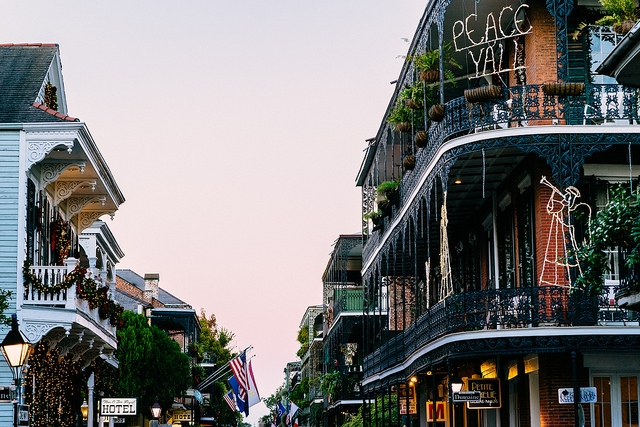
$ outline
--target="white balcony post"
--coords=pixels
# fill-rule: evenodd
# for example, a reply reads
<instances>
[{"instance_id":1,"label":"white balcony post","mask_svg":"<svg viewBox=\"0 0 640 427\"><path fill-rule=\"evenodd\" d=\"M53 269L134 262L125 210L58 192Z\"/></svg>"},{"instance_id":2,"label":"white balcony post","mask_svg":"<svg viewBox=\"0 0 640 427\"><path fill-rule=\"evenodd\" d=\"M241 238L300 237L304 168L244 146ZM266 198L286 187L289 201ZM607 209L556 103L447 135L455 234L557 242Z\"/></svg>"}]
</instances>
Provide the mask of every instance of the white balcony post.
<instances>
[{"instance_id":1,"label":"white balcony post","mask_svg":"<svg viewBox=\"0 0 640 427\"><path fill-rule=\"evenodd\" d=\"M94 423L94 416L93 412L94 404L93 399L94 401L94 373L91 373L87 383L88 391L88 412L87 427L93 427Z\"/></svg>"},{"instance_id":2,"label":"white balcony post","mask_svg":"<svg viewBox=\"0 0 640 427\"><path fill-rule=\"evenodd\" d=\"M65 306L65 308L70 309L76 309L76 286L74 283L67 291ZM67 268L67 275L72 272L75 268L76 264L78 260L74 258L67 258L65 261L65 265Z\"/></svg>"}]
</instances>

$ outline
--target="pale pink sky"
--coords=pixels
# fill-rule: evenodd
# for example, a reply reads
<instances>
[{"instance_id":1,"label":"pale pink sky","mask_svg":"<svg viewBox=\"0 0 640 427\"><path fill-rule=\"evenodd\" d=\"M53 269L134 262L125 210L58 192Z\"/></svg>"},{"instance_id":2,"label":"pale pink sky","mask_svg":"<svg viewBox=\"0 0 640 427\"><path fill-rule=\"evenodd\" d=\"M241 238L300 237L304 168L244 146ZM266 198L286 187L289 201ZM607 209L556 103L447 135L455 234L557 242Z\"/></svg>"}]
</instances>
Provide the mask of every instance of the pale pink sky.
<instances>
[{"instance_id":1,"label":"pale pink sky","mask_svg":"<svg viewBox=\"0 0 640 427\"><path fill-rule=\"evenodd\" d=\"M261 395L267 397L283 382L286 362L296 360L298 324L307 306L321 303L321 277L337 235L360 231L360 193L353 183L362 159L366 138L374 137L394 88L388 82L397 79L408 45L402 38L411 39L427 2L420 0L131 1L28 1L4 2L0 19L2 43L51 42L60 44L69 114L86 122L126 199L110 226L126 255L118 267L145 273L160 273L160 286L199 309L215 314L220 325L234 332L237 350L253 344L254 369ZM261 405L254 407L248 421L253 423L267 410Z\"/></svg>"}]
</instances>

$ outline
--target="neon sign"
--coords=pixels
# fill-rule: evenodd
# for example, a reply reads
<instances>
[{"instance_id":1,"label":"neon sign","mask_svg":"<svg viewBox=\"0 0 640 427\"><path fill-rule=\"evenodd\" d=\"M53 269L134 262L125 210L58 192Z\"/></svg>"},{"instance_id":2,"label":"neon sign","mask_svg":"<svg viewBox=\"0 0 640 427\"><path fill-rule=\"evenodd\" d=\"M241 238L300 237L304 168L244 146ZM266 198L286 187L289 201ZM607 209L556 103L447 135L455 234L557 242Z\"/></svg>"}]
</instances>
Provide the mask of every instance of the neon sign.
<instances>
[{"instance_id":1,"label":"neon sign","mask_svg":"<svg viewBox=\"0 0 640 427\"><path fill-rule=\"evenodd\" d=\"M467 51L475 67L475 78L493 74L524 69L525 65L517 60L515 54L511 68L502 68L503 61L505 54L505 47L507 40L513 40L515 53L518 49L518 37L531 33L533 28L530 24L527 30L521 29L524 22L524 9L530 7L526 4L522 4L514 12L511 6L504 6L496 19L493 12L487 13L485 23L484 34L480 36L476 34L476 30L468 23L471 18L477 19L477 13L470 14L465 19L454 22L452 29L455 52ZM509 32L505 31L503 21L509 22L513 21L515 27Z\"/></svg>"}]
</instances>

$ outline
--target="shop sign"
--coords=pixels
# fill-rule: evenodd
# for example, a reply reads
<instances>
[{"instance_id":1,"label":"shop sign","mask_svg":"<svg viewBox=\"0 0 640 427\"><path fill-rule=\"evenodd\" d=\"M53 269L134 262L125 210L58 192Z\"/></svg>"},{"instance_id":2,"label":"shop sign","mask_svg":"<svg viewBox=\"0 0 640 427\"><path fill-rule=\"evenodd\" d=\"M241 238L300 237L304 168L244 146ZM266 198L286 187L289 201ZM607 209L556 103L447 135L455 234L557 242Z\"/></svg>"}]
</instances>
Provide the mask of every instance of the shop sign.
<instances>
[{"instance_id":1,"label":"shop sign","mask_svg":"<svg viewBox=\"0 0 640 427\"><path fill-rule=\"evenodd\" d=\"M177 410L173 412L173 414L172 418L174 422L179 422L183 421L190 422L192 419L190 410Z\"/></svg>"},{"instance_id":2,"label":"shop sign","mask_svg":"<svg viewBox=\"0 0 640 427\"><path fill-rule=\"evenodd\" d=\"M482 409L501 408L500 378L485 378L483 379L467 379L467 391L480 393L480 400L472 402L467 402L467 407L470 409Z\"/></svg>"},{"instance_id":3,"label":"shop sign","mask_svg":"<svg viewBox=\"0 0 640 427\"><path fill-rule=\"evenodd\" d=\"M103 416L128 416L137 414L137 398L102 398L100 406L100 414Z\"/></svg>"},{"instance_id":4,"label":"shop sign","mask_svg":"<svg viewBox=\"0 0 640 427\"><path fill-rule=\"evenodd\" d=\"M434 412L434 406L432 401L426 401L427 417L427 422L433 422L435 417L435 422L442 422L446 421L446 415L447 411L446 410L447 406L445 402L440 401L436 402L435 413Z\"/></svg>"},{"instance_id":5,"label":"shop sign","mask_svg":"<svg viewBox=\"0 0 640 427\"><path fill-rule=\"evenodd\" d=\"M402 384L399 389L398 396L400 408L400 415L407 415L407 402L408 404L409 414L417 414L417 404L415 396L415 387L411 386L408 387ZM406 392L407 388L409 391L408 397Z\"/></svg>"},{"instance_id":6,"label":"shop sign","mask_svg":"<svg viewBox=\"0 0 640 427\"><path fill-rule=\"evenodd\" d=\"M0 403L10 403L12 402L11 395L11 387L7 386L0 386Z\"/></svg>"},{"instance_id":7,"label":"shop sign","mask_svg":"<svg viewBox=\"0 0 640 427\"><path fill-rule=\"evenodd\" d=\"M580 395L580 399L579 403L597 403L597 391L596 387L579 387ZM558 391L558 398L560 404L570 404L574 403L574 395L573 388L559 388Z\"/></svg>"}]
</instances>

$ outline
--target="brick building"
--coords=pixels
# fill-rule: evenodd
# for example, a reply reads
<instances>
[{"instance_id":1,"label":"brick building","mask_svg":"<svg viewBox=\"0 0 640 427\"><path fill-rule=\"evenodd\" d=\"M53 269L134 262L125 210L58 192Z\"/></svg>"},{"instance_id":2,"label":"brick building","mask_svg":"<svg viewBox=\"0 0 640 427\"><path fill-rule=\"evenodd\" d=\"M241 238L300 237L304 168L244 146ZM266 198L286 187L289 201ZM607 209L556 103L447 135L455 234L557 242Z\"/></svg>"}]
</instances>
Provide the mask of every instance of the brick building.
<instances>
[{"instance_id":1,"label":"brick building","mask_svg":"<svg viewBox=\"0 0 640 427\"><path fill-rule=\"evenodd\" d=\"M571 37L583 22L592 22L604 13L595 2L563 0L517 2L509 1L434 0L427 4L376 137L370 141L357 178L363 197L362 287L363 291L363 413L365 425L448 426L606 426L630 426L639 424L640 331L637 314L616 304L617 288L636 280L638 267L626 266L624 252L613 246L607 250L605 273L594 286L584 284L586 261L571 257L590 239L589 222L608 204L617 184L629 193L637 192L640 159L638 92L594 71L622 37L606 27L590 26ZM435 62L436 80L427 70Z\"/></svg>"},{"instance_id":2,"label":"brick building","mask_svg":"<svg viewBox=\"0 0 640 427\"><path fill-rule=\"evenodd\" d=\"M148 317L150 324L158 327L166 332L168 336L180 344L183 352L187 352L189 344L197 342L200 330L200 325L196 312L190 305L159 287L159 273L147 273L142 277L133 271L126 269L116 270L116 289L114 295L115 300L127 310L136 312Z\"/></svg>"}]
</instances>

